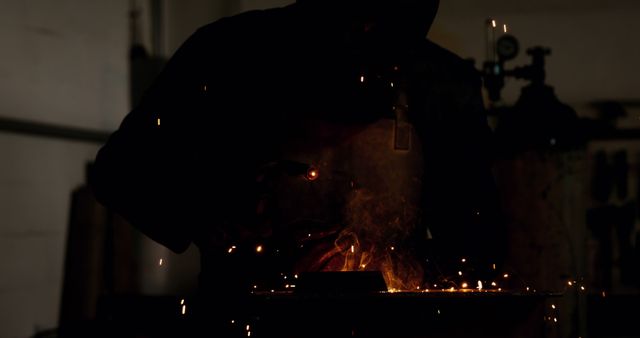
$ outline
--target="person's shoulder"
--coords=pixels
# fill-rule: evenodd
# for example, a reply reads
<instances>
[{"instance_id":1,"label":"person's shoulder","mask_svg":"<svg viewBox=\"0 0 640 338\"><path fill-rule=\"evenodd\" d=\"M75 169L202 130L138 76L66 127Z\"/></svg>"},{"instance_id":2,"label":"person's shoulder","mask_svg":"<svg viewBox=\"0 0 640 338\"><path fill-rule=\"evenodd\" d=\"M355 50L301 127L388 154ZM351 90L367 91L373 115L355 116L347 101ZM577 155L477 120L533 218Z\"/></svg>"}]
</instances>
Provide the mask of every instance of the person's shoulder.
<instances>
[{"instance_id":1,"label":"person's shoulder","mask_svg":"<svg viewBox=\"0 0 640 338\"><path fill-rule=\"evenodd\" d=\"M481 73L476 68L473 60L463 58L459 55L450 50L445 48L429 39L425 39L425 42L422 44L420 52L428 61L426 66L428 71L432 73L438 73L450 79L462 81L471 81L478 84L481 80Z\"/></svg>"},{"instance_id":2,"label":"person's shoulder","mask_svg":"<svg viewBox=\"0 0 640 338\"><path fill-rule=\"evenodd\" d=\"M275 28L284 24L291 15L291 10L290 6L265 9L258 9L245 11L240 13L224 17L200 27L195 33L202 36L218 34L222 32L228 34L243 34L241 33L254 34L259 33L270 28Z\"/></svg>"}]
</instances>

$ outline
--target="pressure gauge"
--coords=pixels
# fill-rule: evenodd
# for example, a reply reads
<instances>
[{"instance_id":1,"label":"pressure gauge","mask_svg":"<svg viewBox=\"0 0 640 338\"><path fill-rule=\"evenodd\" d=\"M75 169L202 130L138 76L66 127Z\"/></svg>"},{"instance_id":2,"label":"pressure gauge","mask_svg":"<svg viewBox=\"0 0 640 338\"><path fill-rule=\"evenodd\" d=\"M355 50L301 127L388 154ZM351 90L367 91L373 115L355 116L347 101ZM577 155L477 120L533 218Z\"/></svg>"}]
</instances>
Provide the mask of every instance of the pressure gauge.
<instances>
[{"instance_id":1,"label":"pressure gauge","mask_svg":"<svg viewBox=\"0 0 640 338\"><path fill-rule=\"evenodd\" d=\"M518 40L513 36L508 34L504 34L498 39L496 43L496 50L497 54L502 61L512 60L516 57L519 51L519 45Z\"/></svg>"}]
</instances>

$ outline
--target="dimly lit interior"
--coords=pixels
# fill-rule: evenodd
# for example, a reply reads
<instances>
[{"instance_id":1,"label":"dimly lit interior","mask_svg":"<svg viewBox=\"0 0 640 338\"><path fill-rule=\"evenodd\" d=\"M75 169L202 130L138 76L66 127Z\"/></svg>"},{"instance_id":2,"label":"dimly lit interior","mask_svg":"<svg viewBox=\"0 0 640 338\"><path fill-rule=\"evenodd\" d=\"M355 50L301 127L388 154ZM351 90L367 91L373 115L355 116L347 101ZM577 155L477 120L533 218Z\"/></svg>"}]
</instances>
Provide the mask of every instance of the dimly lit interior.
<instances>
[{"instance_id":1,"label":"dimly lit interior","mask_svg":"<svg viewBox=\"0 0 640 338\"><path fill-rule=\"evenodd\" d=\"M405 0L374 6L360 0L177 0L41 1L5 0L1 8L0 119L0 270L0 338L138 337L464 337L623 338L640 337L640 46L640 3L636 0L509 0Z\"/></svg>"}]
</instances>

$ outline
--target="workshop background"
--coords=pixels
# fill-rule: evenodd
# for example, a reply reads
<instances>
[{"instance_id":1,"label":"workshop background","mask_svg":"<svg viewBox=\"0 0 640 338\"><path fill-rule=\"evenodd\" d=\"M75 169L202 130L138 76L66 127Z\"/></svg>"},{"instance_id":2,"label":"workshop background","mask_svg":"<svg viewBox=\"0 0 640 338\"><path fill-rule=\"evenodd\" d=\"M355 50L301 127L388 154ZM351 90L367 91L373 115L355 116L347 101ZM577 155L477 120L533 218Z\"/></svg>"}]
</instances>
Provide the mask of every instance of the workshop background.
<instances>
[{"instance_id":1,"label":"workshop background","mask_svg":"<svg viewBox=\"0 0 640 338\"><path fill-rule=\"evenodd\" d=\"M219 18L252 9L286 5L291 1L263 0L127 0L95 1L0 0L0 255L0 337L15 338L55 336L61 322L96 317L100 296L123 294L180 296L190 294L195 288L199 264L195 247L179 256L145 238L91 201L85 186L87 168L108 133L113 131L169 56L198 27ZM559 315L548 319L559 323L553 337L640 337L640 221L637 214L640 201L640 1L635 0L484 0L443 0L429 37L462 57L473 59L479 71L486 60L487 19L496 20L499 33L504 24L521 45L518 57L503 64L507 70L533 63L526 49L539 46L551 50L545 57L546 84L554 88L558 100L573 110L593 132L578 147L553 149L557 138L549 138L549 147L507 156L496 163L496 174L510 224L511 266L529 288L551 289L563 293ZM500 101L489 107L501 112L517 102L527 79L506 78ZM553 114L540 114L547 124L554 125ZM489 116L491 124L501 116L496 113Z\"/></svg>"}]
</instances>

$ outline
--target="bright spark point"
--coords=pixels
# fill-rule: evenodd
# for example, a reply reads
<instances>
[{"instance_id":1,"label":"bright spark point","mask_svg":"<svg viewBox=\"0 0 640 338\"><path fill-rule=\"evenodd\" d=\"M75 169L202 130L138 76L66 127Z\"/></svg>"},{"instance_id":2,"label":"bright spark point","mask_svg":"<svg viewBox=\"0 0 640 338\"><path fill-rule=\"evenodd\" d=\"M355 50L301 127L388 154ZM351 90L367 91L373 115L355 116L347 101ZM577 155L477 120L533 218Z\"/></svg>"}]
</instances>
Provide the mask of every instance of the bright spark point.
<instances>
[{"instance_id":1,"label":"bright spark point","mask_svg":"<svg viewBox=\"0 0 640 338\"><path fill-rule=\"evenodd\" d=\"M391 88L395 87L394 86L394 84L392 81L390 84Z\"/></svg>"},{"instance_id":2,"label":"bright spark point","mask_svg":"<svg viewBox=\"0 0 640 338\"><path fill-rule=\"evenodd\" d=\"M466 261L466 258L462 258L461 261L463 263L467 262Z\"/></svg>"},{"instance_id":3,"label":"bright spark point","mask_svg":"<svg viewBox=\"0 0 640 338\"><path fill-rule=\"evenodd\" d=\"M508 278L510 276L508 274L504 274L503 276L504 278Z\"/></svg>"},{"instance_id":4,"label":"bright spark point","mask_svg":"<svg viewBox=\"0 0 640 338\"><path fill-rule=\"evenodd\" d=\"M396 247L392 246L389 248L393 251L396 249L394 248Z\"/></svg>"},{"instance_id":5,"label":"bright spark point","mask_svg":"<svg viewBox=\"0 0 640 338\"><path fill-rule=\"evenodd\" d=\"M586 289L584 288L586 287L582 286L579 288L583 291Z\"/></svg>"},{"instance_id":6,"label":"bright spark point","mask_svg":"<svg viewBox=\"0 0 640 338\"><path fill-rule=\"evenodd\" d=\"M459 276L462 276L462 271L458 271Z\"/></svg>"},{"instance_id":7,"label":"bright spark point","mask_svg":"<svg viewBox=\"0 0 640 338\"><path fill-rule=\"evenodd\" d=\"M361 75L360 78L360 82L363 83L364 81L364 75Z\"/></svg>"},{"instance_id":8,"label":"bright spark point","mask_svg":"<svg viewBox=\"0 0 640 338\"><path fill-rule=\"evenodd\" d=\"M163 259L161 259L163 258L159 259L159 266L162 266L163 264Z\"/></svg>"},{"instance_id":9,"label":"bright spark point","mask_svg":"<svg viewBox=\"0 0 640 338\"><path fill-rule=\"evenodd\" d=\"M362 263L361 268L365 268L366 266L367 265L363 264Z\"/></svg>"},{"instance_id":10,"label":"bright spark point","mask_svg":"<svg viewBox=\"0 0 640 338\"><path fill-rule=\"evenodd\" d=\"M235 322L235 320L231 320L231 324L234 324Z\"/></svg>"},{"instance_id":11,"label":"bright spark point","mask_svg":"<svg viewBox=\"0 0 640 338\"><path fill-rule=\"evenodd\" d=\"M570 281L568 281L568 285L571 286L572 286L572 282Z\"/></svg>"},{"instance_id":12,"label":"bright spark point","mask_svg":"<svg viewBox=\"0 0 640 338\"><path fill-rule=\"evenodd\" d=\"M263 249L262 245L258 245L256 248L256 252L260 253L261 251L262 253Z\"/></svg>"},{"instance_id":13,"label":"bright spark point","mask_svg":"<svg viewBox=\"0 0 640 338\"><path fill-rule=\"evenodd\" d=\"M496 263L492 264L492 269L495 270L496 270L496 264L494 264Z\"/></svg>"},{"instance_id":14,"label":"bright spark point","mask_svg":"<svg viewBox=\"0 0 640 338\"><path fill-rule=\"evenodd\" d=\"M557 322L558 321L556 317L554 317L553 320L555 322Z\"/></svg>"},{"instance_id":15,"label":"bright spark point","mask_svg":"<svg viewBox=\"0 0 640 338\"><path fill-rule=\"evenodd\" d=\"M246 329L245 327L246 331L248 331L250 330L250 325L246 325Z\"/></svg>"},{"instance_id":16,"label":"bright spark point","mask_svg":"<svg viewBox=\"0 0 640 338\"><path fill-rule=\"evenodd\" d=\"M491 285L495 287L497 284L494 282L492 282Z\"/></svg>"},{"instance_id":17,"label":"bright spark point","mask_svg":"<svg viewBox=\"0 0 640 338\"><path fill-rule=\"evenodd\" d=\"M492 20L492 27L495 28L496 28L497 24L496 26L496 20Z\"/></svg>"},{"instance_id":18,"label":"bright spark point","mask_svg":"<svg viewBox=\"0 0 640 338\"><path fill-rule=\"evenodd\" d=\"M253 288L256 289L257 289L257 285L254 285Z\"/></svg>"},{"instance_id":19,"label":"bright spark point","mask_svg":"<svg viewBox=\"0 0 640 338\"><path fill-rule=\"evenodd\" d=\"M186 300L182 299L181 300L180 304L183 305L184 305L185 301Z\"/></svg>"},{"instance_id":20,"label":"bright spark point","mask_svg":"<svg viewBox=\"0 0 640 338\"><path fill-rule=\"evenodd\" d=\"M355 249L354 244L353 246L352 244L350 249L353 254L355 251Z\"/></svg>"},{"instance_id":21,"label":"bright spark point","mask_svg":"<svg viewBox=\"0 0 640 338\"><path fill-rule=\"evenodd\" d=\"M553 304L551 305L552 309L556 309L556 306Z\"/></svg>"},{"instance_id":22,"label":"bright spark point","mask_svg":"<svg viewBox=\"0 0 640 338\"><path fill-rule=\"evenodd\" d=\"M295 273L294 278L296 278L297 280L298 276L297 273L296 275Z\"/></svg>"},{"instance_id":23,"label":"bright spark point","mask_svg":"<svg viewBox=\"0 0 640 338\"><path fill-rule=\"evenodd\" d=\"M232 246L228 249L228 253L232 253L236 248L236 246Z\"/></svg>"},{"instance_id":24,"label":"bright spark point","mask_svg":"<svg viewBox=\"0 0 640 338\"><path fill-rule=\"evenodd\" d=\"M160 118L157 118L157 126L160 126L161 125L161 121Z\"/></svg>"},{"instance_id":25,"label":"bright spark point","mask_svg":"<svg viewBox=\"0 0 640 338\"><path fill-rule=\"evenodd\" d=\"M506 23L505 25L504 23L503 28L504 33L507 33L508 31Z\"/></svg>"},{"instance_id":26,"label":"bright spark point","mask_svg":"<svg viewBox=\"0 0 640 338\"><path fill-rule=\"evenodd\" d=\"M463 283L462 286L462 288L467 288L468 286L468 284L467 283Z\"/></svg>"},{"instance_id":27,"label":"bright spark point","mask_svg":"<svg viewBox=\"0 0 640 338\"><path fill-rule=\"evenodd\" d=\"M482 281L478 281L477 283L477 287L480 291L481 289L482 291L483 285Z\"/></svg>"},{"instance_id":28,"label":"bright spark point","mask_svg":"<svg viewBox=\"0 0 640 338\"><path fill-rule=\"evenodd\" d=\"M251 335L251 331L248 331L247 333L247 337L250 337Z\"/></svg>"},{"instance_id":29,"label":"bright spark point","mask_svg":"<svg viewBox=\"0 0 640 338\"><path fill-rule=\"evenodd\" d=\"M186 305L182 305L182 312L181 310L182 315L185 315L186 313Z\"/></svg>"}]
</instances>

